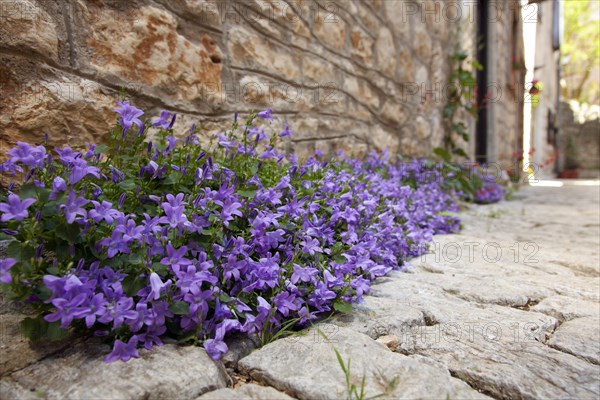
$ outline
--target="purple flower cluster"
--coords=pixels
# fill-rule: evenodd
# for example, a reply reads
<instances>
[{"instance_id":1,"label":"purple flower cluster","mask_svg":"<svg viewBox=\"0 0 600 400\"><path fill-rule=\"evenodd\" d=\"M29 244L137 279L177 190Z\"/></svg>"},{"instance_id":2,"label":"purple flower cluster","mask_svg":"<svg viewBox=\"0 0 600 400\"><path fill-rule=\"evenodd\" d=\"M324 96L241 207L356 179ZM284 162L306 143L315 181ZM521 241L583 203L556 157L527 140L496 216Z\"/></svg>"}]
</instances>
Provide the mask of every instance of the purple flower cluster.
<instances>
[{"instance_id":1,"label":"purple flower cluster","mask_svg":"<svg viewBox=\"0 0 600 400\"><path fill-rule=\"evenodd\" d=\"M484 180L481 188L475 191L474 196L474 202L481 204L485 204L494 203L500 201L504 197L505 193L505 189L501 184L488 180Z\"/></svg>"},{"instance_id":2,"label":"purple flower cluster","mask_svg":"<svg viewBox=\"0 0 600 400\"><path fill-rule=\"evenodd\" d=\"M101 267L97 260L84 269L85 263L82 259L77 268L64 277L46 275L43 279L44 285L51 290L52 296L45 302L53 305L53 311L43 317L48 322L60 321L61 328L66 328L75 320L82 320L87 328L91 328L95 325L103 326L103 330L97 330L97 334L101 335L109 331L125 327L132 335L128 343L139 343L149 350L155 345L163 345L160 336L166 332L165 318L173 317L165 300L159 300L159 296L146 296L135 299L124 293L123 282L126 275L109 267ZM138 357L137 346L126 345L120 340L116 340L113 352L106 357L107 362L121 359L125 361L132 357ZM150 276L149 281L150 287L155 287L154 277Z\"/></svg>"},{"instance_id":3,"label":"purple flower cluster","mask_svg":"<svg viewBox=\"0 0 600 400\"><path fill-rule=\"evenodd\" d=\"M478 168L473 170L473 180L478 183L477 188L473 194L473 202L481 204L488 204L497 202L504 198L505 192L504 186L495 181L495 176L489 175L484 165L481 169Z\"/></svg>"},{"instance_id":4,"label":"purple flower cluster","mask_svg":"<svg viewBox=\"0 0 600 400\"><path fill-rule=\"evenodd\" d=\"M0 205L0 227L19 243L15 255L0 264L0 279L10 293L24 295L45 310L43 319L49 323L95 330L96 334L114 338L114 347L106 361L125 360L138 356L137 347L153 348L166 335L202 343L212 358L219 359L228 349L224 339L232 330L269 339L290 320L302 327L321 313L333 311L337 304L359 301L376 278L403 267L405 260L424 253L434 234L458 231L459 221L445 212L457 210L455 195L441 188L441 168L419 159L404 164L373 153L363 161L341 157L326 160L319 154L300 164L295 156L277 151L277 139L293 134L288 127L269 136L255 121L256 116L273 123L272 110L250 115L246 125L238 129L237 118L231 130L218 135L217 148L204 148L192 127L186 138L175 138L170 130L176 116L164 110L153 124L138 119L144 113L124 101L115 111L120 114L121 134L113 134L114 148L103 153L93 144L85 155L70 148L56 149L57 161L45 149L20 143L3 169L9 171L22 165L31 168L19 194L10 193ZM145 142L146 126L161 130L157 142ZM43 248L59 256L48 262L41 255ZM141 127L138 135L126 135L133 123ZM36 246L34 257L18 257L31 251L32 242ZM40 296L44 287L52 294ZM28 183L35 176L39 184Z\"/></svg>"}]
</instances>

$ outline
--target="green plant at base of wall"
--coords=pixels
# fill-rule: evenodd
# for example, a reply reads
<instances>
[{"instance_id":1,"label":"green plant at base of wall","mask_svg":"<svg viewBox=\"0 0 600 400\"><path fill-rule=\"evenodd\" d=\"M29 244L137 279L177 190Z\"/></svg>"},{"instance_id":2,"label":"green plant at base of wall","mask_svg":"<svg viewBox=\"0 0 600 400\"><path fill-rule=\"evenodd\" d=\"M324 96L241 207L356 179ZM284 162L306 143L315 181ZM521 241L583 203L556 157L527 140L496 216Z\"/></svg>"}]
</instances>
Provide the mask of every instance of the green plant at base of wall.
<instances>
[{"instance_id":1,"label":"green plant at base of wall","mask_svg":"<svg viewBox=\"0 0 600 400\"><path fill-rule=\"evenodd\" d=\"M469 139L468 127L461 117L464 112L476 119L478 111L476 83L476 78L472 70L482 70L483 66L476 60L467 61L468 53L457 49L450 57L452 68L449 77L447 97L447 102L443 110L443 115L445 130L445 134L442 147L436 147L432 152L444 162L444 170L452 174L454 179L449 179L445 184L455 190L462 193L469 199L482 184L481 180L464 169L457 161L461 159L469 159L469 154L461 147L458 138L468 143Z\"/></svg>"},{"instance_id":2,"label":"green plant at base of wall","mask_svg":"<svg viewBox=\"0 0 600 400\"><path fill-rule=\"evenodd\" d=\"M450 56L452 68L449 78L449 88L447 96L447 102L443 110L443 116L446 127L446 134L444 138L444 149L455 156L468 158L468 154L464 149L460 147L455 138L462 138L465 142L469 143L469 135L467 131L467 125L458 118L458 114L463 110L475 118L477 118L478 106L477 107L476 79L473 73L468 67L469 65L478 70L484 69L481 64L475 60L467 61L468 55L462 51L458 50Z\"/></svg>"}]
</instances>

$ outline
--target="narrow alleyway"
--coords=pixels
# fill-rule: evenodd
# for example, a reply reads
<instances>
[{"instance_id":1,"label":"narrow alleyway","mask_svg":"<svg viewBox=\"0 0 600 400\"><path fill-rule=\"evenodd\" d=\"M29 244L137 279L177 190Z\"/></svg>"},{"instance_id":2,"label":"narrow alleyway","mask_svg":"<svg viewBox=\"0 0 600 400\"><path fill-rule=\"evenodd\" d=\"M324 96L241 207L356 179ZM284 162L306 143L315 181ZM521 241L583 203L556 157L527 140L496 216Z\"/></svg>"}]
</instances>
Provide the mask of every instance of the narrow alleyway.
<instances>
[{"instance_id":1,"label":"narrow alleyway","mask_svg":"<svg viewBox=\"0 0 600 400\"><path fill-rule=\"evenodd\" d=\"M464 228L460 234L437 237L431 253L413 261L410 273L393 273L377 282L352 314L337 315L302 334L281 339L251 353L252 343L248 340L232 341L224 363L211 361L202 348L166 345L150 352L141 351L142 358L125 363L104 364L102 358L110 348L95 338L62 341L50 347L32 348L18 333L17 321L23 317L9 308L0 308L2 363L0 398L162 398L201 399L289 399L288 395L303 399L335 399L347 397L346 377L333 349L338 351L348 370L348 382L359 389L364 376L364 398L385 392L384 398L428 399L507 398L541 399L554 398L597 399L600 395L600 187L596 185L565 185L561 187L527 187L516 193L513 200L487 206L473 206L462 215Z\"/></svg>"}]
</instances>

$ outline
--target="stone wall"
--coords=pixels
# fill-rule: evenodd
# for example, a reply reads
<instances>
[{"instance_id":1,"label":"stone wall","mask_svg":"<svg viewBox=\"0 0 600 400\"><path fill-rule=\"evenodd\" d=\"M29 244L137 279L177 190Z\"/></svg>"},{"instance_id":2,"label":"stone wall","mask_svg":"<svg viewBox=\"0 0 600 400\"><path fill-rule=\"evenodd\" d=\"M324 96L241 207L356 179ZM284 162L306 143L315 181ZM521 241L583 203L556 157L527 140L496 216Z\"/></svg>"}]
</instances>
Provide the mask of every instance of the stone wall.
<instances>
[{"instance_id":1,"label":"stone wall","mask_svg":"<svg viewBox=\"0 0 600 400\"><path fill-rule=\"evenodd\" d=\"M558 103L560 92L558 80L559 51L555 49L553 42L553 29L555 9L553 1L548 1L537 4L535 62L533 74L533 78L542 82L543 89L538 96L538 104L533 103L531 141L533 152L531 159L537 176L542 178L554 176L557 145L555 133ZM533 101L532 97L528 96L527 101ZM530 82L527 87L531 87Z\"/></svg>"},{"instance_id":2,"label":"stone wall","mask_svg":"<svg viewBox=\"0 0 600 400\"><path fill-rule=\"evenodd\" d=\"M515 159L514 154L522 145L523 115L524 67L521 61L524 57L522 25L521 20L522 16L520 7L516 7L518 3L511 1L505 2L497 1L490 10L488 28L490 33L487 41L488 51L488 101L482 105L487 113L488 121L487 148L488 162L496 163L504 169L514 168Z\"/></svg>"},{"instance_id":3,"label":"stone wall","mask_svg":"<svg viewBox=\"0 0 600 400\"><path fill-rule=\"evenodd\" d=\"M182 133L194 123L205 133L221 130L230 124L234 111L244 112L272 107L279 120L271 126L277 130L287 121L295 134L285 144L288 150L304 154L317 148L323 150L346 149L358 154L382 148L408 155L426 155L443 140L444 89L449 73L448 55L455 49L459 27L468 46L474 46L475 29L469 15L469 1L357 0L276 0L272 1L200 0L0 0L0 154L19 140L39 143L48 132L51 144L79 144L85 141L101 141L114 119L115 101L123 94L137 106L147 111L145 117L155 117L162 108L179 113L175 129ZM499 40L507 42L507 27Z\"/></svg>"},{"instance_id":4,"label":"stone wall","mask_svg":"<svg viewBox=\"0 0 600 400\"><path fill-rule=\"evenodd\" d=\"M591 170L600 170L600 107L580 104L576 101L563 102L559 104L558 119L559 131L558 140L560 149L559 166L559 171L571 170L575 168Z\"/></svg>"}]
</instances>

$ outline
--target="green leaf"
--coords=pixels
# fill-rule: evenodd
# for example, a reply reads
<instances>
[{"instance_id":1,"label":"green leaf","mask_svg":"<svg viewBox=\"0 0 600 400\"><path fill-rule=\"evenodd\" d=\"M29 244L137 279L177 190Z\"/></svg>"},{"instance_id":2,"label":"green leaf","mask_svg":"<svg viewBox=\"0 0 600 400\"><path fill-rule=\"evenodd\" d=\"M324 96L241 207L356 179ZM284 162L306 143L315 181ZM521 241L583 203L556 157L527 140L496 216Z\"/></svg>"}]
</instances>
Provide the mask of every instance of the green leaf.
<instances>
[{"instance_id":1,"label":"green leaf","mask_svg":"<svg viewBox=\"0 0 600 400\"><path fill-rule=\"evenodd\" d=\"M67 337L68 332L60 327L60 323L61 322L57 321L49 324L47 329L46 336L49 340L54 341L61 340Z\"/></svg>"},{"instance_id":2,"label":"green leaf","mask_svg":"<svg viewBox=\"0 0 600 400\"><path fill-rule=\"evenodd\" d=\"M110 148L107 145L103 144L102 145L98 145L95 149L94 153L97 155L107 151Z\"/></svg>"},{"instance_id":3,"label":"green leaf","mask_svg":"<svg viewBox=\"0 0 600 400\"><path fill-rule=\"evenodd\" d=\"M339 264L342 264L346 262L348 260L342 255L338 255L334 257L334 261Z\"/></svg>"},{"instance_id":4,"label":"green leaf","mask_svg":"<svg viewBox=\"0 0 600 400\"><path fill-rule=\"evenodd\" d=\"M38 201L45 204L46 203L47 203L49 196L51 192L49 189L43 188L38 188Z\"/></svg>"},{"instance_id":5,"label":"green leaf","mask_svg":"<svg viewBox=\"0 0 600 400\"><path fill-rule=\"evenodd\" d=\"M178 181L178 173L176 172L172 172L161 182L165 185L173 185L177 183Z\"/></svg>"},{"instance_id":6,"label":"green leaf","mask_svg":"<svg viewBox=\"0 0 600 400\"><path fill-rule=\"evenodd\" d=\"M124 278L122 285L124 292L129 296L133 296L146 285L146 281L139 276L132 274Z\"/></svg>"},{"instance_id":7,"label":"green leaf","mask_svg":"<svg viewBox=\"0 0 600 400\"><path fill-rule=\"evenodd\" d=\"M333 305L335 310L344 313L351 313L352 311L352 306L349 302L341 300L336 300Z\"/></svg>"},{"instance_id":8,"label":"green leaf","mask_svg":"<svg viewBox=\"0 0 600 400\"><path fill-rule=\"evenodd\" d=\"M61 240L55 247L54 250L55 255L58 260L71 258L70 257L70 252L69 245L65 244L67 243Z\"/></svg>"},{"instance_id":9,"label":"green leaf","mask_svg":"<svg viewBox=\"0 0 600 400\"><path fill-rule=\"evenodd\" d=\"M192 340L195 341L197 340L197 334L195 331L191 331L183 334L178 338L178 342L181 343L186 343L192 341Z\"/></svg>"},{"instance_id":10,"label":"green leaf","mask_svg":"<svg viewBox=\"0 0 600 400\"><path fill-rule=\"evenodd\" d=\"M63 201L65 197L65 193L59 193L54 201L49 202L45 204L42 208L42 216L44 217L53 216L57 214L57 208ZM50 224L56 222L48 218L48 220L44 221L45 224Z\"/></svg>"},{"instance_id":11,"label":"green leaf","mask_svg":"<svg viewBox=\"0 0 600 400\"><path fill-rule=\"evenodd\" d=\"M342 358L340 354L337 349L334 348L334 351L339 364L345 374L347 374L345 363Z\"/></svg>"},{"instance_id":12,"label":"green leaf","mask_svg":"<svg viewBox=\"0 0 600 400\"><path fill-rule=\"evenodd\" d=\"M22 263L28 261L35 256L35 249L32 248L25 243L20 242L15 240L9 243L7 250L7 254L10 258L14 258L18 262Z\"/></svg>"},{"instance_id":13,"label":"green leaf","mask_svg":"<svg viewBox=\"0 0 600 400\"><path fill-rule=\"evenodd\" d=\"M444 161L449 162L451 161L451 155L446 149L438 147L436 147L433 151L433 153L437 155L443 159Z\"/></svg>"},{"instance_id":14,"label":"green leaf","mask_svg":"<svg viewBox=\"0 0 600 400\"><path fill-rule=\"evenodd\" d=\"M463 157L468 158L468 156L466 152L461 148L455 148L453 152L457 155Z\"/></svg>"},{"instance_id":15,"label":"green leaf","mask_svg":"<svg viewBox=\"0 0 600 400\"><path fill-rule=\"evenodd\" d=\"M173 314L178 315L184 315L189 314L189 304L183 301L179 301L169 306L169 309Z\"/></svg>"},{"instance_id":16,"label":"green leaf","mask_svg":"<svg viewBox=\"0 0 600 400\"><path fill-rule=\"evenodd\" d=\"M128 180L121 181L118 185L121 189L126 190L128 191L133 190L137 187L137 185L135 181L131 179L126 179Z\"/></svg>"},{"instance_id":17,"label":"green leaf","mask_svg":"<svg viewBox=\"0 0 600 400\"><path fill-rule=\"evenodd\" d=\"M476 60L471 60L470 63L474 68L480 71L482 71L484 69L483 65Z\"/></svg>"},{"instance_id":18,"label":"green leaf","mask_svg":"<svg viewBox=\"0 0 600 400\"><path fill-rule=\"evenodd\" d=\"M68 224L60 226L55 232L56 236L65 240L70 243L75 243L79 237L81 229L79 225L74 223L75 224Z\"/></svg>"},{"instance_id":19,"label":"green leaf","mask_svg":"<svg viewBox=\"0 0 600 400\"><path fill-rule=\"evenodd\" d=\"M144 260L141 254L139 253L133 253L126 257L125 260L126 263L132 265L140 265L144 263Z\"/></svg>"},{"instance_id":20,"label":"green leaf","mask_svg":"<svg viewBox=\"0 0 600 400\"><path fill-rule=\"evenodd\" d=\"M220 300L225 303L228 303L233 301L232 297L231 297L227 294L223 292L221 292L217 295Z\"/></svg>"},{"instance_id":21,"label":"green leaf","mask_svg":"<svg viewBox=\"0 0 600 400\"><path fill-rule=\"evenodd\" d=\"M44 301L49 299L52 295L52 291L48 288L45 286L41 285L36 287L36 288L33 292L33 294L41 300ZM52 275L57 275L57 273L53 273ZM50 270L46 272L50 273Z\"/></svg>"},{"instance_id":22,"label":"green leaf","mask_svg":"<svg viewBox=\"0 0 600 400\"><path fill-rule=\"evenodd\" d=\"M255 197L256 193L256 190L248 190L244 191L239 191L236 193L240 196L251 199Z\"/></svg>"},{"instance_id":23,"label":"green leaf","mask_svg":"<svg viewBox=\"0 0 600 400\"><path fill-rule=\"evenodd\" d=\"M453 59L458 61L462 61L466 59L468 56L469 55L465 52L461 51L456 51L452 56Z\"/></svg>"},{"instance_id":24,"label":"green leaf","mask_svg":"<svg viewBox=\"0 0 600 400\"><path fill-rule=\"evenodd\" d=\"M45 337L48 329L48 323L44 320L42 316L39 316L35 318L28 317L21 321L20 326L21 331L22 335L33 341L37 341Z\"/></svg>"},{"instance_id":25,"label":"green leaf","mask_svg":"<svg viewBox=\"0 0 600 400\"><path fill-rule=\"evenodd\" d=\"M19 191L19 196L21 200L25 200L24 199L37 197L37 188L35 185L31 184L24 184L26 185L22 185Z\"/></svg>"},{"instance_id":26,"label":"green leaf","mask_svg":"<svg viewBox=\"0 0 600 400\"><path fill-rule=\"evenodd\" d=\"M248 166L249 168L249 176L253 176L257 174L258 170L258 163L256 162L254 162Z\"/></svg>"},{"instance_id":27,"label":"green leaf","mask_svg":"<svg viewBox=\"0 0 600 400\"><path fill-rule=\"evenodd\" d=\"M467 128L462 124L455 124L452 126L452 130L456 133L460 135L466 140L468 140L468 135L465 128Z\"/></svg>"},{"instance_id":28,"label":"green leaf","mask_svg":"<svg viewBox=\"0 0 600 400\"><path fill-rule=\"evenodd\" d=\"M460 70L458 76L459 80L462 86L467 86L465 85L474 82L474 78L472 74L468 71L464 70Z\"/></svg>"},{"instance_id":29,"label":"green leaf","mask_svg":"<svg viewBox=\"0 0 600 400\"><path fill-rule=\"evenodd\" d=\"M167 266L164 265L159 262L154 262L152 265L152 270L161 276L165 276L168 272L168 270Z\"/></svg>"},{"instance_id":30,"label":"green leaf","mask_svg":"<svg viewBox=\"0 0 600 400\"><path fill-rule=\"evenodd\" d=\"M472 181L462 174L459 178L459 182L461 183L463 190L467 192L468 193L474 193L475 189Z\"/></svg>"},{"instance_id":31,"label":"green leaf","mask_svg":"<svg viewBox=\"0 0 600 400\"><path fill-rule=\"evenodd\" d=\"M2 232L0 232L0 240L2 241L7 240L11 240L14 238L10 235L8 235Z\"/></svg>"}]
</instances>

